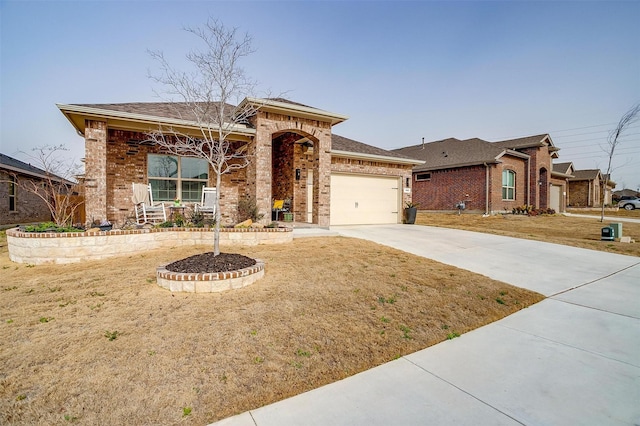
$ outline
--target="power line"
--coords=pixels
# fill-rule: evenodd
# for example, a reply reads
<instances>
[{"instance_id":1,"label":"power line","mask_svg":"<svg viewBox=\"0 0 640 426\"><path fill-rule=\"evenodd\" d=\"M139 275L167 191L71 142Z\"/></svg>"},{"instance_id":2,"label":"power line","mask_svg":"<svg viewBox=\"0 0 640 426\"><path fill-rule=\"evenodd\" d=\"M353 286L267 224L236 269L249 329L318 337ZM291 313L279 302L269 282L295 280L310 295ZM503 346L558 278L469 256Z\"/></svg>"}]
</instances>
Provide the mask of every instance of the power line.
<instances>
[{"instance_id":1,"label":"power line","mask_svg":"<svg viewBox=\"0 0 640 426\"><path fill-rule=\"evenodd\" d=\"M608 154L603 152L599 153L591 152L593 153L585 153L579 154L575 156L570 156L571 160L587 159L594 158L607 158ZM631 155L640 154L640 151L636 151L632 152L627 152L621 154L627 156ZM596 154L601 154L599 155L594 155Z\"/></svg>"},{"instance_id":2,"label":"power line","mask_svg":"<svg viewBox=\"0 0 640 426\"><path fill-rule=\"evenodd\" d=\"M568 138L576 136L588 135L593 134L602 133L606 132L610 134L611 130L601 130L601 131L582 133L575 134L569 135L560 135L556 137L559 138ZM632 129L639 128L640 126L630 126L625 129Z\"/></svg>"},{"instance_id":3,"label":"power line","mask_svg":"<svg viewBox=\"0 0 640 426\"><path fill-rule=\"evenodd\" d=\"M597 141L606 142L606 140L601 138L593 138L591 139L583 139L572 141L558 143L557 146L560 147L566 145L577 143L593 141ZM639 133L635 133L626 135L625 136L618 139L619 142L630 142L625 139L624 138L628 136L640 135L640 131Z\"/></svg>"}]
</instances>

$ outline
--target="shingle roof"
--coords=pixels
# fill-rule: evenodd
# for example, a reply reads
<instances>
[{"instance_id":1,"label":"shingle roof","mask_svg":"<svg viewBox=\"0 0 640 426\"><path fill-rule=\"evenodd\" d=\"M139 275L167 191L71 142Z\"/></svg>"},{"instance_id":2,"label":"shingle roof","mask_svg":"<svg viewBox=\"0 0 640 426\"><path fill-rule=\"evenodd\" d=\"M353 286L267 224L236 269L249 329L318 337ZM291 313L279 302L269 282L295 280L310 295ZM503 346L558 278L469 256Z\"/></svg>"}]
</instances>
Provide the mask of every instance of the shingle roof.
<instances>
[{"instance_id":1,"label":"shingle roof","mask_svg":"<svg viewBox=\"0 0 640 426\"><path fill-rule=\"evenodd\" d=\"M506 140L493 142L492 143L505 148L514 149L519 149L529 147L539 146L543 146L543 140L549 136L548 134L539 134L541 135L536 135ZM553 145L550 139L549 138L550 145Z\"/></svg>"},{"instance_id":2,"label":"shingle roof","mask_svg":"<svg viewBox=\"0 0 640 426\"><path fill-rule=\"evenodd\" d=\"M462 140L451 138L442 140L393 150L393 152L425 161L425 164L415 167L413 171L421 171L434 170L497 162L498 158L505 153L506 149L489 142L477 138Z\"/></svg>"},{"instance_id":3,"label":"shingle roof","mask_svg":"<svg viewBox=\"0 0 640 426\"><path fill-rule=\"evenodd\" d=\"M553 171L557 171L559 172L566 173L572 165L572 162L566 162L562 163L555 163L552 165L553 169Z\"/></svg>"},{"instance_id":4,"label":"shingle roof","mask_svg":"<svg viewBox=\"0 0 640 426\"><path fill-rule=\"evenodd\" d=\"M21 161L7 155L0 153L0 169L10 170L10 171L40 178L46 178L48 174L46 171L27 163ZM61 182L72 183L72 182L53 174L50 174L52 180Z\"/></svg>"},{"instance_id":5,"label":"shingle roof","mask_svg":"<svg viewBox=\"0 0 640 426\"><path fill-rule=\"evenodd\" d=\"M166 102L138 102L134 103L118 103L96 104L76 104L76 105L85 107L143 115L191 121L196 121L192 106L183 102L176 102L172 103ZM226 104L225 112L227 120L235 107L230 104ZM218 108L222 103L211 103L212 108ZM206 105L204 102L199 104Z\"/></svg>"},{"instance_id":6,"label":"shingle roof","mask_svg":"<svg viewBox=\"0 0 640 426\"><path fill-rule=\"evenodd\" d=\"M572 161L567 163L555 163L551 165L551 173L552 173L558 176L565 177L573 177L573 165Z\"/></svg>"},{"instance_id":7,"label":"shingle roof","mask_svg":"<svg viewBox=\"0 0 640 426\"><path fill-rule=\"evenodd\" d=\"M594 180L600 177L601 177L601 171L598 169L588 169L586 170L575 170L573 174L574 176L575 177L569 179L570 181L587 180Z\"/></svg>"},{"instance_id":8,"label":"shingle roof","mask_svg":"<svg viewBox=\"0 0 640 426\"><path fill-rule=\"evenodd\" d=\"M336 134L332 134L332 150L335 150L360 154L375 155L403 159L413 159L413 157L408 157L397 152L389 151L353 140Z\"/></svg>"},{"instance_id":9,"label":"shingle roof","mask_svg":"<svg viewBox=\"0 0 640 426\"><path fill-rule=\"evenodd\" d=\"M0 153L0 168L8 168L17 169L25 173L35 175L46 175L45 171L32 165ZM1 167L3 166L9 166L7 167Z\"/></svg>"}]
</instances>

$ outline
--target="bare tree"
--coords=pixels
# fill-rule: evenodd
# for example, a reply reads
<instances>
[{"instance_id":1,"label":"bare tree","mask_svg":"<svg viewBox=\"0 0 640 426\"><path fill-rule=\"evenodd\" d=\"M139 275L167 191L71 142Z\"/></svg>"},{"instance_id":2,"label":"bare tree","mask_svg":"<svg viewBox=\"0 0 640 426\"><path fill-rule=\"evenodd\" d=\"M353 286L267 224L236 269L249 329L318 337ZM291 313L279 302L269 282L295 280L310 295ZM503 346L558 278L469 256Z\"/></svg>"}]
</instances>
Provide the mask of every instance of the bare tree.
<instances>
[{"instance_id":1,"label":"bare tree","mask_svg":"<svg viewBox=\"0 0 640 426\"><path fill-rule=\"evenodd\" d=\"M15 176L19 187L36 195L46 204L50 211L53 221L59 226L70 226L77 209L85 201L73 192L79 188L77 183L72 181L79 172L79 166L70 159L62 157L62 152L69 151L62 145L52 146L46 145L33 149L33 154L21 152L31 159L35 166L41 169L44 173L41 180L31 179L19 179Z\"/></svg>"},{"instance_id":2,"label":"bare tree","mask_svg":"<svg viewBox=\"0 0 640 426\"><path fill-rule=\"evenodd\" d=\"M193 72L182 72L173 68L160 51L149 51L151 57L159 63L162 75L149 77L163 85L170 104L179 117L194 124L197 130L192 133L169 126L161 125L158 130L148 133L149 139L170 154L206 159L215 175L217 189L215 202L216 210L214 241L214 256L219 254L219 237L221 218L220 204L221 182L222 175L247 167L250 161L244 144L235 143L229 138L247 123L250 117L254 115L259 107L258 103L240 102L254 91L256 83L248 78L238 62L252 53L251 38L248 34L239 37L236 28L227 28L216 20L209 18L204 28L184 28L204 43L204 50L192 51L185 56L193 68Z\"/></svg>"},{"instance_id":3,"label":"bare tree","mask_svg":"<svg viewBox=\"0 0 640 426\"><path fill-rule=\"evenodd\" d=\"M640 110L640 103L635 105L624 114L613 131L609 134L607 142L608 146L605 151L608 156L608 164L605 176L603 194L605 193L609 182L609 178L612 170L612 162L616 149L620 142L620 138L627 128L639 118ZM600 221L603 222L604 220L605 204L603 199L601 210L601 216Z\"/></svg>"}]
</instances>

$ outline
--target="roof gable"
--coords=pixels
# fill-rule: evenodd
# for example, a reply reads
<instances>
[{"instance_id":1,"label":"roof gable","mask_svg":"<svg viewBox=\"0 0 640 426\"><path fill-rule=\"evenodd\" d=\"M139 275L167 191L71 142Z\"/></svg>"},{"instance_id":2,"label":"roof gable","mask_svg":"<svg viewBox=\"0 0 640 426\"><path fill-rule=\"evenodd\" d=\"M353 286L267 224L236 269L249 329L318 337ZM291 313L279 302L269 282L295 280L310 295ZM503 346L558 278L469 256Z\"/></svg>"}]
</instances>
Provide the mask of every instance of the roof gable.
<instances>
[{"instance_id":1,"label":"roof gable","mask_svg":"<svg viewBox=\"0 0 640 426\"><path fill-rule=\"evenodd\" d=\"M557 163L552 164L552 175L556 177L565 178L570 178L574 177L574 167L572 162L567 162L563 163Z\"/></svg>"},{"instance_id":2,"label":"roof gable","mask_svg":"<svg viewBox=\"0 0 640 426\"><path fill-rule=\"evenodd\" d=\"M521 149L531 147L541 147L546 146L555 147L549 135L547 134L539 134L541 135L536 135L512 139L500 141L492 142L498 146L511 149Z\"/></svg>"}]
</instances>

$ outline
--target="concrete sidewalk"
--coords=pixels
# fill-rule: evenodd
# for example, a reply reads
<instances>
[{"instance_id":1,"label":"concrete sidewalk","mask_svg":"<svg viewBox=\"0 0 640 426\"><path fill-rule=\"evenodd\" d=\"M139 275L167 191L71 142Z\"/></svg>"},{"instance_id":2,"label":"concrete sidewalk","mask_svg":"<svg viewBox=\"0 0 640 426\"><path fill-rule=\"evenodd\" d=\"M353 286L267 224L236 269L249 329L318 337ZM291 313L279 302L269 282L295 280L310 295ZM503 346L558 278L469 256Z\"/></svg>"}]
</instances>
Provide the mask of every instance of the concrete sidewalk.
<instances>
[{"instance_id":1,"label":"concrete sidewalk","mask_svg":"<svg viewBox=\"0 0 640 426\"><path fill-rule=\"evenodd\" d=\"M341 235L366 239L446 263L545 294L548 299L501 320L461 336L321 388L223 420L216 424L238 426L303 425L405 425L446 424L477 425L492 424L560 425L571 424L594 425L640 425L640 258L472 232L419 226L382 225L331 228Z\"/></svg>"}]
</instances>

